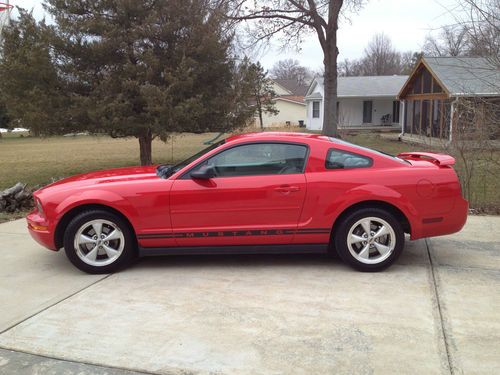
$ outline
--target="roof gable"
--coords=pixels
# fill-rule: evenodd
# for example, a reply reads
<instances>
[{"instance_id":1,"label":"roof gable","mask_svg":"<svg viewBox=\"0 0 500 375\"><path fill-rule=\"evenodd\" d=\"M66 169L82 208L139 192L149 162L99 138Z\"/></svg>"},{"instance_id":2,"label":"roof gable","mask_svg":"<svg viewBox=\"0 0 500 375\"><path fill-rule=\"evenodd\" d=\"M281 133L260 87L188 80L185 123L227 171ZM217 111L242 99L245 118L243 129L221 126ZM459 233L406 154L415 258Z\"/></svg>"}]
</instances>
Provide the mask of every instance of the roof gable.
<instances>
[{"instance_id":1,"label":"roof gable","mask_svg":"<svg viewBox=\"0 0 500 375\"><path fill-rule=\"evenodd\" d=\"M304 96L306 94L308 87L308 85L306 85L302 84L295 80L291 79L274 79L273 81L280 86L290 93L288 95L300 96Z\"/></svg>"},{"instance_id":2,"label":"roof gable","mask_svg":"<svg viewBox=\"0 0 500 375\"><path fill-rule=\"evenodd\" d=\"M412 72L409 80L405 83L399 95L403 97L409 94L409 86L411 85L412 79L424 69L428 70L434 78L442 87L448 96L500 96L500 70L491 64L486 58L464 57L424 57L419 60Z\"/></svg>"},{"instance_id":3,"label":"roof gable","mask_svg":"<svg viewBox=\"0 0 500 375\"><path fill-rule=\"evenodd\" d=\"M403 98L409 95L430 95L434 96L438 95L443 96L441 95L449 96L449 93L447 89L443 84L432 72L423 61L417 64L412 71L411 75L408 78L401 89L397 97Z\"/></svg>"}]
</instances>

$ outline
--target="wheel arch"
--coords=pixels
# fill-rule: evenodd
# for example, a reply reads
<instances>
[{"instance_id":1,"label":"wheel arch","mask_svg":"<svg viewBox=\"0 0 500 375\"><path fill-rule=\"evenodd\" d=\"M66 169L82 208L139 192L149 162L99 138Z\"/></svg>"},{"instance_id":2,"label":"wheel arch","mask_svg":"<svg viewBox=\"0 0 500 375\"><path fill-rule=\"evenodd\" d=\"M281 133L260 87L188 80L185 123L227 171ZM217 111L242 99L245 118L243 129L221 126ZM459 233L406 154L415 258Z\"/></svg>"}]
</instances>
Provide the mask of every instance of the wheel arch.
<instances>
[{"instance_id":1,"label":"wheel arch","mask_svg":"<svg viewBox=\"0 0 500 375\"><path fill-rule=\"evenodd\" d=\"M331 235L334 236L339 223L341 223L344 218L351 213L357 210L367 208L375 208L382 209L392 214L402 225L404 232L411 234L411 222L402 210L396 206L392 204L385 201L377 200L369 200L365 201L358 202L349 206L342 211L337 217L334 222L332 226L332 230Z\"/></svg>"},{"instance_id":2,"label":"wheel arch","mask_svg":"<svg viewBox=\"0 0 500 375\"><path fill-rule=\"evenodd\" d=\"M100 210L109 212L118 216L127 224L132 234L136 249L137 247L137 239L135 231L133 226L130 221L123 213L116 209L106 205L102 204L83 204L72 208L65 213L61 218L57 224L54 234L54 242L58 250L63 247L64 239L64 234L67 227L73 218L83 212L93 210Z\"/></svg>"}]
</instances>

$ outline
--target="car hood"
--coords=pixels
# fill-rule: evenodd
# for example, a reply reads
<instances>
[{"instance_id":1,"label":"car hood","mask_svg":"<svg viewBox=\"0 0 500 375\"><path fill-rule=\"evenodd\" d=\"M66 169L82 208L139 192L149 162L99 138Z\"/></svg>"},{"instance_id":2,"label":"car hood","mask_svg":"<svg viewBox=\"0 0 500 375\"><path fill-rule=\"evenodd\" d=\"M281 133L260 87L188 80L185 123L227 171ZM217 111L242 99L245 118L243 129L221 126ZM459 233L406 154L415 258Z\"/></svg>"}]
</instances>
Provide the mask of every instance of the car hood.
<instances>
[{"instance_id":1,"label":"car hood","mask_svg":"<svg viewBox=\"0 0 500 375\"><path fill-rule=\"evenodd\" d=\"M156 179L160 178L156 174L156 166L147 166L141 167L130 167L120 168L98 171L77 175L60 180L44 187L36 192L41 193L51 190L65 190L66 188L85 187L92 185L113 184L111 183L127 182L141 180Z\"/></svg>"}]
</instances>

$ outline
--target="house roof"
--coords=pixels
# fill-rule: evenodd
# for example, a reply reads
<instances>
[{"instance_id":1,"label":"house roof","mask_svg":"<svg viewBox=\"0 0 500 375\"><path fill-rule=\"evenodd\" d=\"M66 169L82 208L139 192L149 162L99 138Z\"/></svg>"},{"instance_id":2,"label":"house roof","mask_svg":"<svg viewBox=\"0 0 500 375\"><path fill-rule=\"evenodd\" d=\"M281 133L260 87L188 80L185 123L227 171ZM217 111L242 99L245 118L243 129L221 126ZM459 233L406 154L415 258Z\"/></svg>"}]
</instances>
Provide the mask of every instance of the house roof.
<instances>
[{"instance_id":1,"label":"house roof","mask_svg":"<svg viewBox=\"0 0 500 375\"><path fill-rule=\"evenodd\" d=\"M450 96L493 96L500 95L500 70L492 65L486 58L470 57L424 57L422 61L436 78L444 85Z\"/></svg>"},{"instance_id":2,"label":"house roof","mask_svg":"<svg viewBox=\"0 0 500 375\"><path fill-rule=\"evenodd\" d=\"M308 100L317 99L322 99L323 97L320 92L316 92L312 94L305 97L307 98L304 99Z\"/></svg>"},{"instance_id":3,"label":"house roof","mask_svg":"<svg viewBox=\"0 0 500 375\"><path fill-rule=\"evenodd\" d=\"M338 77L337 87L338 98L377 97L396 97L408 77L406 76L392 75L394 76L367 76L345 77ZM306 100L317 99L323 98L320 93L313 93L307 96L306 95ZM311 88L318 83L322 86L324 85L324 78L316 78L314 82L311 84Z\"/></svg>"},{"instance_id":4,"label":"house roof","mask_svg":"<svg viewBox=\"0 0 500 375\"><path fill-rule=\"evenodd\" d=\"M305 105L304 96L285 95L282 95L275 98L273 99L276 100L282 100L291 102L303 105Z\"/></svg>"},{"instance_id":5,"label":"house roof","mask_svg":"<svg viewBox=\"0 0 500 375\"><path fill-rule=\"evenodd\" d=\"M273 79L277 84L281 86L288 91L294 96L305 96L309 86L308 85L304 85L300 83L295 80L289 79Z\"/></svg>"}]
</instances>

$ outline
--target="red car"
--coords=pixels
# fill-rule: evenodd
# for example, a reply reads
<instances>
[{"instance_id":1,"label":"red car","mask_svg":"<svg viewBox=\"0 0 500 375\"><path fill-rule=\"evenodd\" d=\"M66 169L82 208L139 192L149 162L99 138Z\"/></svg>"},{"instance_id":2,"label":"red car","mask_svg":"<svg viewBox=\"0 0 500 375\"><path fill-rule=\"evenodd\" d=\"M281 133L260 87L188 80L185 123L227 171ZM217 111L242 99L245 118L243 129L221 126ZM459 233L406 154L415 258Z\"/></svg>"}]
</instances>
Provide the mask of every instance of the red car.
<instances>
[{"instance_id":1,"label":"red car","mask_svg":"<svg viewBox=\"0 0 500 375\"><path fill-rule=\"evenodd\" d=\"M176 254L237 253L311 253L336 251L345 262L362 272L383 270L395 261L403 250L406 232L414 239L449 234L459 231L466 222L468 203L462 198L460 185L452 166L455 160L448 155L429 153L404 153L395 157L322 135L267 132L233 136L210 147L174 166L131 167L90 173L61 180L35 192L35 208L27 217L29 231L35 240L51 250L64 249L71 262L81 270L91 273L109 273L124 267L136 256Z\"/></svg>"}]
</instances>

